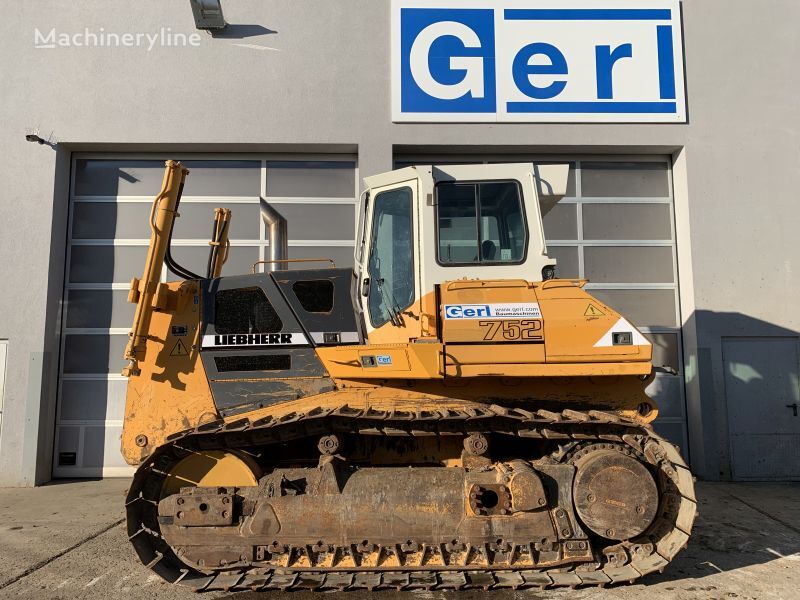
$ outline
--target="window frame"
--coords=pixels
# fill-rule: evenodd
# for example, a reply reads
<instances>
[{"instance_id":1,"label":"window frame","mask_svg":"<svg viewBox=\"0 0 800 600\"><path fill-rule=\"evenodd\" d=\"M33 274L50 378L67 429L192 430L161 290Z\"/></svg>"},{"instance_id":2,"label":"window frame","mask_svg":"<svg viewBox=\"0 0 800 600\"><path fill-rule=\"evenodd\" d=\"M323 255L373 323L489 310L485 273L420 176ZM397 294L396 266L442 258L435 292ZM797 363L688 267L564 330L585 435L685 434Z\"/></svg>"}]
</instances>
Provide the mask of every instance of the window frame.
<instances>
[{"instance_id":1,"label":"window frame","mask_svg":"<svg viewBox=\"0 0 800 600\"><path fill-rule=\"evenodd\" d=\"M411 288L411 299L410 303L402 307L398 307L398 313L406 310L416 302L417 293L416 278L417 274L416 269L416 256L414 238L415 232L414 215L415 209L414 196L414 192L411 186L407 185L385 189L375 194L372 203L372 209L370 216L369 247L366 266L366 273L370 280L370 293L373 288L372 275L370 269L375 249L376 228L375 213L378 206L378 200L382 194L389 192L394 192L404 190L408 190L409 194L409 200L410 232L409 238L411 251L410 256L412 269ZM373 329L377 329L392 321L390 317L376 325L375 320L375 316L369 306L369 298L368 295L366 304L370 322Z\"/></svg>"},{"instance_id":2,"label":"window frame","mask_svg":"<svg viewBox=\"0 0 800 600\"><path fill-rule=\"evenodd\" d=\"M434 189L435 199L434 221L435 253L436 264L443 267L502 266L514 266L524 264L527 258L530 236L527 217L527 213L521 183L515 179L493 179L491 180L465 180L437 182ZM523 242L523 252L521 258L515 261L495 261L457 262L442 262L440 257L439 196L439 188L443 185L473 185L476 189L476 219L477 231L476 248L480 247L481 228L480 199L480 184L488 184L491 183L514 183L517 189L519 205L521 210L524 235Z\"/></svg>"}]
</instances>

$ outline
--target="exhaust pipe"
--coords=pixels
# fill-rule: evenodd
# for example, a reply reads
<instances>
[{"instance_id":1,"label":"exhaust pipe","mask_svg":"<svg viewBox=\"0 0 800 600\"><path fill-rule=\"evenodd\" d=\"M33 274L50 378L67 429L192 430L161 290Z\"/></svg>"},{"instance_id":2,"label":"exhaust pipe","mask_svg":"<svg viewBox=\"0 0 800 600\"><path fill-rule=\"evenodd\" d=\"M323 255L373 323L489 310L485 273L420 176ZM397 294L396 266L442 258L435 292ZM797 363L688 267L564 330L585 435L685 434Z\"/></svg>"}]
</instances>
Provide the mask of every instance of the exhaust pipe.
<instances>
[{"instance_id":1,"label":"exhaust pipe","mask_svg":"<svg viewBox=\"0 0 800 600\"><path fill-rule=\"evenodd\" d=\"M262 219L267 227L269 244L269 261L284 261L288 259L288 244L287 221L281 214L262 197L260 200L260 207ZM264 269L268 272L277 270L281 265L281 263L271 262L267 262Z\"/></svg>"}]
</instances>

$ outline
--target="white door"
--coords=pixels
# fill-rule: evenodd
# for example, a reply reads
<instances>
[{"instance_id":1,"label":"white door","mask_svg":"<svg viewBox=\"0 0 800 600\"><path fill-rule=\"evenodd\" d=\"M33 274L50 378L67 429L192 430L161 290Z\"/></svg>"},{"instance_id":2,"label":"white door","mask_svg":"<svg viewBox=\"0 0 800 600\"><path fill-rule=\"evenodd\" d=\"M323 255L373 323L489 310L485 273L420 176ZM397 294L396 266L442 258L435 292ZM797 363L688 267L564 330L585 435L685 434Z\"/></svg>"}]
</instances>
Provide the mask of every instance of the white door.
<instances>
[{"instance_id":1,"label":"white door","mask_svg":"<svg viewBox=\"0 0 800 600\"><path fill-rule=\"evenodd\" d=\"M732 477L741 480L775 480L800 479L800 394L798 337L750 338L733 338L723 338L723 356L725 379L725 394L728 413Z\"/></svg>"},{"instance_id":2,"label":"white door","mask_svg":"<svg viewBox=\"0 0 800 600\"><path fill-rule=\"evenodd\" d=\"M415 232L417 228L414 217L416 198L416 181L412 180L397 184L378 188L372 191L369 234L366 243L366 252L362 258L361 283L362 294L366 295L365 314L368 333L389 323L396 327L411 330L409 337L419 337L419 321L403 319L403 315L420 296L418 272L415 266ZM366 277L368 284L364 283Z\"/></svg>"}]
</instances>

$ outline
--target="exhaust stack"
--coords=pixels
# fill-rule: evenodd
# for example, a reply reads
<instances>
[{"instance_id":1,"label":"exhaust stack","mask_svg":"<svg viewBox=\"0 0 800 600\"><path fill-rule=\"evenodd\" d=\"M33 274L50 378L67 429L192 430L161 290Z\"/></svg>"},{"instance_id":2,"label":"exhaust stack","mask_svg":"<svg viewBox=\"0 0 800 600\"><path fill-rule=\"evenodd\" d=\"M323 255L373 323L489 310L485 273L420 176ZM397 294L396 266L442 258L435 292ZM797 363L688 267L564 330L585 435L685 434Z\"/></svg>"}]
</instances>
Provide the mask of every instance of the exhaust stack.
<instances>
[{"instance_id":1,"label":"exhaust stack","mask_svg":"<svg viewBox=\"0 0 800 600\"><path fill-rule=\"evenodd\" d=\"M269 262L266 262L265 269L267 272L274 271L282 264L275 261L284 261L288 259L288 244L287 221L281 214L262 197L260 201L261 216L268 230L269 248Z\"/></svg>"}]
</instances>

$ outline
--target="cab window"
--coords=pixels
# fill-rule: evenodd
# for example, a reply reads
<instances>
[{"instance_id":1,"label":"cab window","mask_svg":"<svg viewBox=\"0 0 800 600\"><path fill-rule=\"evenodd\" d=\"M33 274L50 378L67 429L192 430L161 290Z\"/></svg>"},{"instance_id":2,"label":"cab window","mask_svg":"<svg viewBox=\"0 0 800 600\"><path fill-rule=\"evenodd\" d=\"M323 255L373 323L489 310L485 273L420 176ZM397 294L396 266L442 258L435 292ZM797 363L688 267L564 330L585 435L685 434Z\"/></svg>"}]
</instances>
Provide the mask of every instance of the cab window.
<instances>
[{"instance_id":1,"label":"cab window","mask_svg":"<svg viewBox=\"0 0 800 600\"><path fill-rule=\"evenodd\" d=\"M457 265L487 263L492 264L502 263L515 264L523 261L527 244L527 233L518 182L477 182L473 183L441 183L437 185L437 230L438 244L437 261L443 265Z\"/></svg>"},{"instance_id":2,"label":"cab window","mask_svg":"<svg viewBox=\"0 0 800 600\"><path fill-rule=\"evenodd\" d=\"M414 293L412 214L412 193L410 188L402 188L379 193L374 199L372 232L368 270L370 281L368 304L371 323L376 328L390 321L394 322L399 318L399 314L413 303Z\"/></svg>"}]
</instances>

